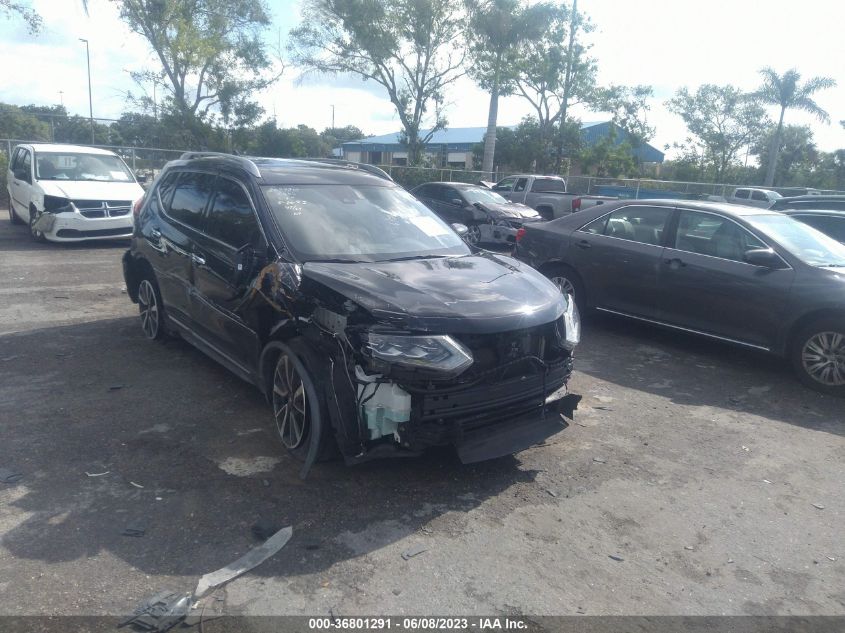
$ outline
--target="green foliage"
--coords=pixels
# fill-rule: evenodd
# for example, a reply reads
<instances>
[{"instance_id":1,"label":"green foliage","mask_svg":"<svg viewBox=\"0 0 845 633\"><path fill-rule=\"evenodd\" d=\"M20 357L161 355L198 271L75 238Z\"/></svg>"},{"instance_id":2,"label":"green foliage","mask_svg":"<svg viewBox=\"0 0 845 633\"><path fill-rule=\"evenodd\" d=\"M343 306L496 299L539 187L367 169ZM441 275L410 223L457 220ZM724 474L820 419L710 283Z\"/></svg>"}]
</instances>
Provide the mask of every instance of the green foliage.
<instances>
[{"instance_id":1,"label":"green foliage","mask_svg":"<svg viewBox=\"0 0 845 633\"><path fill-rule=\"evenodd\" d=\"M611 128L611 133L597 142L582 149L578 156L578 163L583 173L603 177L629 177L637 173L637 162L632 152L633 148L631 143L626 139L620 143L617 139L617 134L614 128Z\"/></svg>"},{"instance_id":2,"label":"green foliage","mask_svg":"<svg viewBox=\"0 0 845 633\"><path fill-rule=\"evenodd\" d=\"M26 5L12 0L0 0L0 11L9 19L16 17L22 18L31 34L36 34L40 32L43 25L43 21L40 15Z\"/></svg>"},{"instance_id":3,"label":"green foliage","mask_svg":"<svg viewBox=\"0 0 845 633\"><path fill-rule=\"evenodd\" d=\"M647 100L653 96L653 90L651 86L640 85L634 86L626 86L612 85L605 88L601 88L596 91L593 104L597 111L612 113L612 123L625 132L633 148L638 147L652 139L655 133L654 127L648 125L647 116L650 109Z\"/></svg>"},{"instance_id":4,"label":"green foliage","mask_svg":"<svg viewBox=\"0 0 845 633\"><path fill-rule=\"evenodd\" d=\"M272 67L262 35L270 21L264 0L111 0L119 6L121 16L131 29L145 38L159 60L162 70L134 73L133 77L141 84L153 82L162 87L165 93L162 111L178 116L189 135L199 144L213 142L203 125L218 115L227 127L243 127L255 122L263 112L253 99L255 93L271 84L279 75L268 75Z\"/></svg>"},{"instance_id":5,"label":"green foliage","mask_svg":"<svg viewBox=\"0 0 845 633\"><path fill-rule=\"evenodd\" d=\"M416 164L420 157L420 150L436 131L445 128L446 121L441 112L446 87L461 75L465 52L461 40L464 32L463 15L458 4L451 0L307 0L304 6L301 25L292 31L290 48L295 62L307 71L330 75L350 74L375 82L384 88L400 119L404 141L408 148L409 164ZM423 135L423 125L431 129Z\"/></svg>"},{"instance_id":6,"label":"green foliage","mask_svg":"<svg viewBox=\"0 0 845 633\"><path fill-rule=\"evenodd\" d=\"M767 123L764 109L738 89L729 85L703 84L692 94L685 88L678 90L675 97L666 103L669 110L682 118L692 136L684 143L676 145L686 156L686 161L700 163L702 177L715 182L722 182L729 167L734 164L741 149L750 145Z\"/></svg>"},{"instance_id":7,"label":"green foliage","mask_svg":"<svg viewBox=\"0 0 845 633\"><path fill-rule=\"evenodd\" d=\"M6 153L6 149L0 149L0 201L9 205L7 183L7 173L9 162L9 158Z\"/></svg>"}]
</instances>

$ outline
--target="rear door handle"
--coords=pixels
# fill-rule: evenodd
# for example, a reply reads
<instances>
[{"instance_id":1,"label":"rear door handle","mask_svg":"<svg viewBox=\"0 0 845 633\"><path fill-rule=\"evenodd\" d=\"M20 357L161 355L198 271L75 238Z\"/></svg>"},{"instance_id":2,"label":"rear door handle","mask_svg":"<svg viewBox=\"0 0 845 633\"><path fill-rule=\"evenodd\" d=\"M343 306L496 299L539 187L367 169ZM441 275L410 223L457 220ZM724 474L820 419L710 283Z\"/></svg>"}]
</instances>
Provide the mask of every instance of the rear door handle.
<instances>
[{"instance_id":1,"label":"rear door handle","mask_svg":"<svg viewBox=\"0 0 845 633\"><path fill-rule=\"evenodd\" d=\"M591 244L589 241L585 240L581 240L576 243L576 245L581 248L586 249L591 248Z\"/></svg>"},{"instance_id":2,"label":"rear door handle","mask_svg":"<svg viewBox=\"0 0 845 633\"><path fill-rule=\"evenodd\" d=\"M688 265L679 258L672 258L664 260L665 264L669 265L670 267L677 268L685 267Z\"/></svg>"}]
</instances>

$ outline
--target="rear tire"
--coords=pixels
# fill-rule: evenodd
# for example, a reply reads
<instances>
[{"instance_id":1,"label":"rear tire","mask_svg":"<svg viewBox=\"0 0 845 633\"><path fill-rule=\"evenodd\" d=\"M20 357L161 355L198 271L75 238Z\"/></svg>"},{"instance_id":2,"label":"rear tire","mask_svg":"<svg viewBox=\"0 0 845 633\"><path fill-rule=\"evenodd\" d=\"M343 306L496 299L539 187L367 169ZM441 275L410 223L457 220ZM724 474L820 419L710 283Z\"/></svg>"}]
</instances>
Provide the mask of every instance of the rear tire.
<instances>
[{"instance_id":1,"label":"rear tire","mask_svg":"<svg viewBox=\"0 0 845 633\"><path fill-rule=\"evenodd\" d=\"M830 395L845 396L845 319L829 318L821 318L802 328L795 337L790 352L790 360L793 367L802 383L815 390Z\"/></svg>"},{"instance_id":2,"label":"rear tire","mask_svg":"<svg viewBox=\"0 0 845 633\"><path fill-rule=\"evenodd\" d=\"M583 285L577 272L569 266L558 264L543 269L542 271L546 277L550 279L561 291L573 297L576 305L581 315L585 314L587 310Z\"/></svg>"},{"instance_id":3,"label":"rear tire","mask_svg":"<svg viewBox=\"0 0 845 633\"><path fill-rule=\"evenodd\" d=\"M479 246L481 242L481 233L480 228L478 224L473 223L468 225L468 230L465 236L465 239L468 244L475 247Z\"/></svg>"},{"instance_id":4,"label":"rear tire","mask_svg":"<svg viewBox=\"0 0 845 633\"><path fill-rule=\"evenodd\" d=\"M142 331L145 337L150 340L160 340L166 337L166 331L164 310L158 285L152 273L147 273L140 279L138 290L138 302Z\"/></svg>"}]
</instances>

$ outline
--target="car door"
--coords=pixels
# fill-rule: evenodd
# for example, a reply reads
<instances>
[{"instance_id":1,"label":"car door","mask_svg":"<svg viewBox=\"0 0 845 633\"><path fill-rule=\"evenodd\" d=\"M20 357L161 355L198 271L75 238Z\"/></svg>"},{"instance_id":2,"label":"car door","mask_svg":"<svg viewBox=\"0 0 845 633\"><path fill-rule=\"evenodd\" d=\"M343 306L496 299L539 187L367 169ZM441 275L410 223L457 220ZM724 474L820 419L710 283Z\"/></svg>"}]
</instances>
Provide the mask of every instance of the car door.
<instances>
[{"instance_id":1,"label":"car door","mask_svg":"<svg viewBox=\"0 0 845 633\"><path fill-rule=\"evenodd\" d=\"M765 241L734 220L720 214L682 208L678 214L677 227L670 237L661 262L660 277L659 319L667 323L766 348L770 347L780 327L795 272L784 261L782 268L775 269L751 265L744 261L746 250L770 247Z\"/></svg>"},{"instance_id":2,"label":"car door","mask_svg":"<svg viewBox=\"0 0 845 633\"><path fill-rule=\"evenodd\" d=\"M444 185L440 187L440 191L441 200L438 201L438 214L442 219L448 223L461 223L466 224L471 216L467 211L465 201L456 188Z\"/></svg>"},{"instance_id":3,"label":"car door","mask_svg":"<svg viewBox=\"0 0 845 633\"><path fill-rule=\"evenodd\" d=\"M515 201L523 196L523 194L514 194L513 190L514 186L517 181L517 177L509 177L502 180L493 187L493 191L497 192L508 200Z\"/></svg>"},{"instance_id":4,"label":"car door","mask_svg":"<svg viewBox=\"0 0 845 633\"><path fill-rule=\"evenodd\" d=\"M674 208L639 204L633 204L622 207L595 220L572 234L570 251L573 262L583 282L589 303L597 308L651 318L657 313L657 284L665 233Z\"/></svg>"},{"instance_id":5,"label":"car door","mask_svg":"<svg viewBox=\"0 0 845 633\"><path fill-rule=\"evenodd\" d=\"M193 283L193 269L192 262L195 240L199 237L204 221L204 212L213 191L215 175L207 172L186 171L174 172L167 173L157 188L158 197L150 203L160 205L162 213L156 215L142 227L142 234L151 247L151 262L156 273L163 302L171 318L186 327L192 327L190 296Z\"/></svg>"},{"instance_id":6,"label":"car door","mask_svg":"<svg viewBox=\"0 0 845 633\"><path fill-rule=\"evenodd\" d=\"M18 216L27 221L29 220L29 210L32 194L32 156L30 150L25 148L18 148L15 158L12 165L13 169L11 175L11 187L10 191L11 203L15 205Z\"/></svg>"},{"instance_id":7,"label":"car door","mask_svg":"<svg viewBox=\"0 0 845 633\"><path fill-rule=\"evenodd\" d=\"M222 175L217 179L213 196L208 208L203 231L194 241L193 262L193 288L191 296L192 317L200 335L248 373L252 370L259 351L254 324L247 322L244 309L251 295L250 283L266 256L268 246L263 236L251 197L247 189L238 181Z\"/></svg>"},{"instance_id":8,"label":"car door","mask_svg":"<svg viewBox=\"0 0 845 633\"><path fill-rule=\"evenodd\" d=\"M751 204L749 199L750 193L748 189L736 189L732 197L731 198L731 202L739 204Z\"/></svg>"},{"instance_id":9,"label":"car door","mask_svg":"<svg viewBox=\"0 0 845 633\"><path fill-rule=\"evenodd\" d=\"M761 191L757 190L751 190L750 201L747 203L753 206L764 208L768 208L771 203L771 201L765 193Z\"/></svg>"}]
</instances>

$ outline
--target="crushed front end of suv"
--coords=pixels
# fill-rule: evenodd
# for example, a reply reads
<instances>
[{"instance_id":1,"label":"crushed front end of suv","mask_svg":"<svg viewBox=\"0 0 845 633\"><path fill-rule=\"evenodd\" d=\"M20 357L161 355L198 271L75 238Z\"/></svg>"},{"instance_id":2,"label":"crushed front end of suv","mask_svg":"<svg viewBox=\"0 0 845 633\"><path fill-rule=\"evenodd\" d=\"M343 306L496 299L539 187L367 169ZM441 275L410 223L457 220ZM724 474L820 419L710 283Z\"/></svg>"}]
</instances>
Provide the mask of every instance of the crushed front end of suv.
<instances>
[{"instance_id":1,"label":"crushed front end of suv","mask_svg":"<svg viewBox=\"0 0 845 633\"><path fill-rule=\"evenodd\" d=\"M542 441L566 426L562 416L571 417L580 397L567 393L574 349L581 335L576 304L534 269L511 258L470 248L446 223L393 182L348 165L193 154L168 165L143 201L130 250L123 256L128 295L139 304L143 333L151 340L175 332L263 391L272 407L276 431L285 448L304 461L303 471L337 448L349 464L380 457L415 455L433 445L455 445L461 460L468 463L510 454Z\"/></svg>"}]
</instances>

